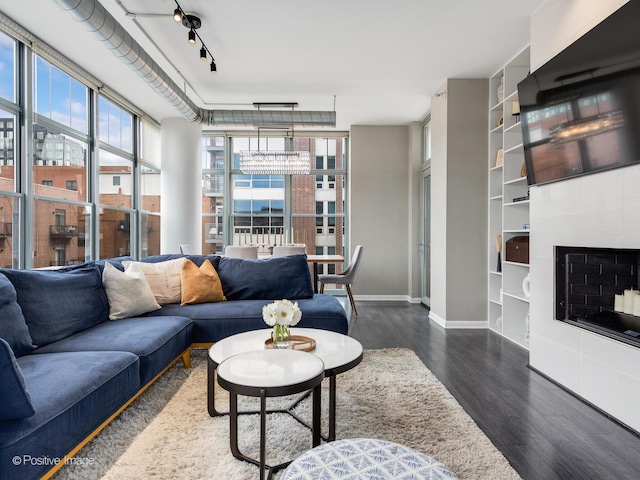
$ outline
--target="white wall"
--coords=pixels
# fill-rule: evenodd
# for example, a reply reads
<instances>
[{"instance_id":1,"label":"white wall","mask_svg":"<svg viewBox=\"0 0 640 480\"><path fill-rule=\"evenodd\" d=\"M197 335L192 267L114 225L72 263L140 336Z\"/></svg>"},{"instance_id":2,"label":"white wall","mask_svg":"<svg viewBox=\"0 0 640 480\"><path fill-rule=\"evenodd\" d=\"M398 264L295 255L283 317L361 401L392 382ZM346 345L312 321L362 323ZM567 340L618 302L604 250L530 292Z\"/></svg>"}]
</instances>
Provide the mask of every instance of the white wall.
<instances>
[{"instance_id":1,"label":"white wall","mask_svg":"<svg viewBox=\"0 0 640 480\"><path fill-rule=\"evenodd\" d=\"M447 94L432 97L431 123L432 129L432 144L431 183L432 187L431 214L432 223L431 306L430 317L447 327L485 327L487 320L487 201L487 142L488 122L487 113L489 84L487 79L450 79L438 91Z\"/></svg>"},{"instance_id":2,"label":"white wall","mask_svg":"<svg viewBox=\"0 0 640 480\"><path fill-rule=\"evenodd\" d=\"M431 130L432 134L431 147L431 281L431 314L436 315L443 321L448 318L447 313L447 221L448 205L446 200L447 196L447 154L448 150L447 133L448 117L447 98L441 95L431 97ZM446 83L439 88L438 92L446 91Z\"/></svg>"},{"instance_id":3,"label":"white wall","mask_svg":"<svg viewBox=\"0 0 640 480\"><path fill-rule=\"evenodd\" d=\"M380 299L409 299L409 214L410 197L409 180L409 126L353 126L350 133L350 221L350 241L352 248L359 244L364 246L361 268L357 284L353 287L354 295L361 298L372 297Z\"/></svg>"},{"instance_id":4,"label":"white wall","mask_svg":"<svg viewBox=\"0 0 640 480\"><path fill-rule=\"evenodd\" d=\"M534 71L556 55L623 5L630 0L547 0L531 17L531 48L530 52L531 70Z\"/></svg>"},{"instance_id":5,"label":"white wall","mask_svg":"<svg viewBox=\"0 0 640 480\"><path fill-rule=\"evenodd\" d=\"M530 220L531 226L531 321L530 364L534 367L632 428L640 432L640 378L640 350L554 319L554 245L571 246L625 248L640 248L640 223L638 219L638 206L640 202L640 166L632 166L531 188ZM549 0L532 17L532 60L535 52L536 62L544 62L603 19L605 5L609 15L626 1L585 0L581 1Z\"/></svg>"}]
</instances>

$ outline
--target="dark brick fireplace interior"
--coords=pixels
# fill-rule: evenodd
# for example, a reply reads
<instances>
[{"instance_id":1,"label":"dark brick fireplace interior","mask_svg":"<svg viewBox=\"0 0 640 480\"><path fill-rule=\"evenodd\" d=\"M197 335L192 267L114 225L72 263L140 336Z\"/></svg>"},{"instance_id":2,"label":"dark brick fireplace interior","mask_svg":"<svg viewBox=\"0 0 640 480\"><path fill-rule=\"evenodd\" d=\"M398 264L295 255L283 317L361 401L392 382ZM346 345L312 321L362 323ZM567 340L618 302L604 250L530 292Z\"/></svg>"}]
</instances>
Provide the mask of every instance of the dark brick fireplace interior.
<instances>
[{"instance_id":1,"label":"dark brick fireplace interior","mask_svg":"<svg viewBox=\"0 0 640 480\"><path fill-rule=\"evenodd\" d=\"M573 247L564 247L556 246L556 319L581 327L636 346L640 346L640 317L614 311L615 294L623 294L624 290L631 289L638 290L640 266L640 250Z\"/></svg>"}]
</instances>

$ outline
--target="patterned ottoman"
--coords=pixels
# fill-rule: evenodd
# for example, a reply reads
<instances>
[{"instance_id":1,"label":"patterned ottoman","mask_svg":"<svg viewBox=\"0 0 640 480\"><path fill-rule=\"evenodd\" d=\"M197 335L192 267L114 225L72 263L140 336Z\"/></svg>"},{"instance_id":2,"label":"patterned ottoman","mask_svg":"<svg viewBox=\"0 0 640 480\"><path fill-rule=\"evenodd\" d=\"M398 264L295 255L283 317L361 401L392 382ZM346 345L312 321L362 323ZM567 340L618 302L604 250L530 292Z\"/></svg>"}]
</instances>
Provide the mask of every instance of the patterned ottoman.
<instances>
[{"instance_id":1,"label":"patterned ottoman","mask_svg":"<svg viewBox=\"0 0 640 480\"><path fill-rule=\"evenodd\" d=\"M312 480L336 478L343 480L376 480L401 479L422 480L457 479L457 476L440 463L429 456L407 447L387 441L361 438L341 440L324 444L313 449L299 457L289 465L284 474L282 480Z\"/></svg>"}]
</instances>

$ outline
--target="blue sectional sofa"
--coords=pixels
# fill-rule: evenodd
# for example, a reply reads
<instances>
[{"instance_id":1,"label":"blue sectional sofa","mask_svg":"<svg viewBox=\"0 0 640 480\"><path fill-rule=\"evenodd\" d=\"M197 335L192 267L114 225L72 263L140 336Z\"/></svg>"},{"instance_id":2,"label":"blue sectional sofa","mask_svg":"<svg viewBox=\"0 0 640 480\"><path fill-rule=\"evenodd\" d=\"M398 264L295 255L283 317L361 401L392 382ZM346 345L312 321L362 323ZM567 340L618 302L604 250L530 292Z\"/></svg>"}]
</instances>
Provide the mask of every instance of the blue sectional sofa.
<instances>
[{"instance_id":1,"label":"blue sectional sofa","mask_svg":"<svg viewBox=\"0 0 640 480\"><path fill-rule=\"evenodd\" d=\"M288 298L297 301L303 313L299 326L348 333L347 315L336 298L324 295L314 295L304 255L261 260L230 259L213 256L164 255L145 258L142 262L157 263L186 257L199 267L206 260L210 261L219 275L227 301L183 305L173 303L135 317L109 321L110 301L102 281L105 262L92 262L56 270L22 270L0 269L0 434L0 478L30 479L51 476L64 462L65 456L73 455L168 368L182 358L186 368L190 366L189 347L205 346L233 334L266 327L262 318L262 307L275 299ZM126 259L120 258L107 261L121 271Z\"/></svg>"}]
</instances>

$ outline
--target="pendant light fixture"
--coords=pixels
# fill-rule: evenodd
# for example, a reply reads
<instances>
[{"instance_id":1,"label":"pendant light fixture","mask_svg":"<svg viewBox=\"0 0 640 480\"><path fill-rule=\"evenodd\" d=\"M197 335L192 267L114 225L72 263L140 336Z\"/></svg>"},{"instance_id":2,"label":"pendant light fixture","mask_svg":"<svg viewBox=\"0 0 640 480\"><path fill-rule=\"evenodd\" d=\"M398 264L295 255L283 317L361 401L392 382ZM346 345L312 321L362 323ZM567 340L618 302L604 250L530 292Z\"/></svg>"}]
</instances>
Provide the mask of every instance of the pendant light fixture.
<instances>
[{"instance_id":1,"label":"pendant light fixture","mask_svg":"<svg viewBox=\"0 0 640 480\"><path fill-rule=\"evenodd\" d=\"M304 151L287 150L281 151L260 151L260 127L258 127L258 151L240 151L240 170L245 174L290 175L305 175L310 173L310 151ZM292 110L299 104L295 103L283 104L263 103L253 103L258 108L279 105L290 106ZM291 138L293 143L294 137L294 127L292 123L291 128Z\"/></svg>"}]
</instances>

